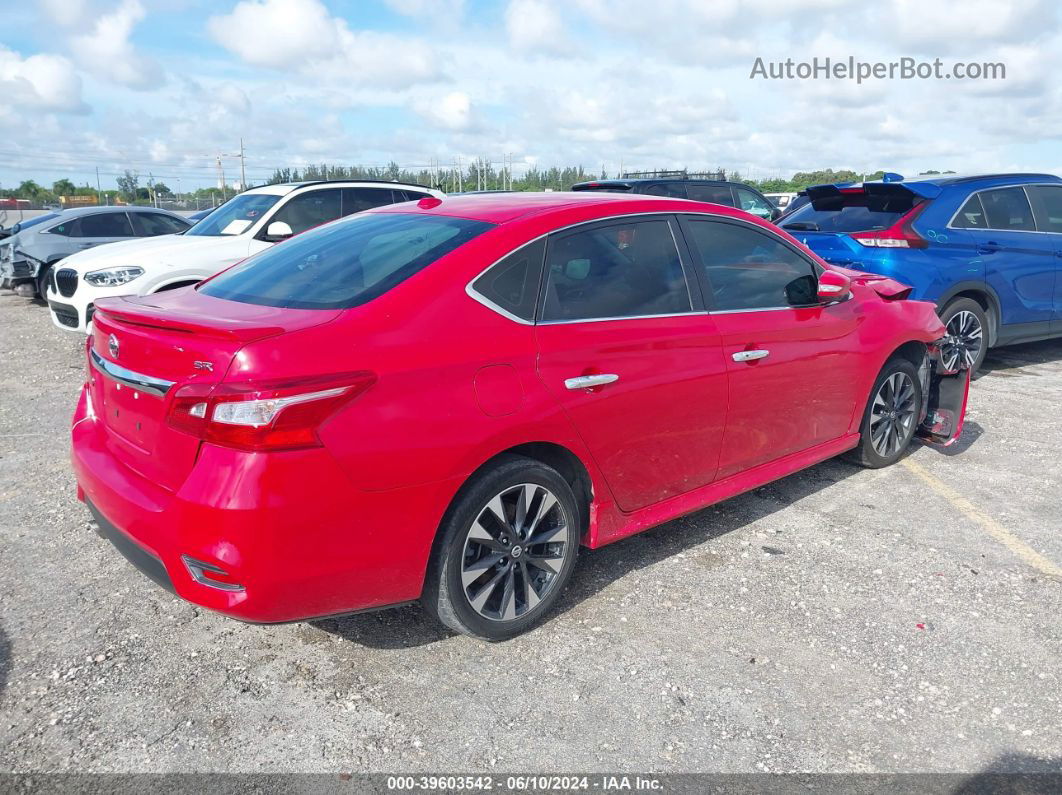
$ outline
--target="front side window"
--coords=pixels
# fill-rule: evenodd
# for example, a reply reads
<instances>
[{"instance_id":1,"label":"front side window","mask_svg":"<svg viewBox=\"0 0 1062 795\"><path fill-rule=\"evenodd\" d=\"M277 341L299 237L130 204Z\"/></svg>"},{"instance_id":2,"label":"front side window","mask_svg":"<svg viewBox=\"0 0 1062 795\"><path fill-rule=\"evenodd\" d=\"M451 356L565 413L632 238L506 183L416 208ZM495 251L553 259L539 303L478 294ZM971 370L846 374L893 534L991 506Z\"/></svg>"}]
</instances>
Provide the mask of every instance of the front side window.
<instances>
[{"instance_id":1,"label":"front side window","mask_svg":"<svg viewBox=\"0 0 1062 795\"><path fill-rule=\"evenodd\" d=\"M1011 187L982 191L979 195L985 212L988 228L1003 231L1035 231L1036 227L1029 202L1023 187Z\"/></svg>"},{"instance_id":2,"label":"front side window","mask_svg":"<svg viewBox=\"0 0 1062 795\"><path fill-rule=\"evenodd\" d=\"M174 234L182 232L189 227L188 223L160 213L139 212L130 214L136 235L140 237L147 237L168 234Z\"/></svg>"},{"instance_id":3,"label":"front side window","mask_svg":"<svg viewBox=\"0 0 1062 795\"><path fill-rule=\"evenodd\" d=\"M542 320L551 321L630 317L688 312L692 309L690 295L670 225L667 220L647 220L599 226L554 238L549 244L546 264L547 278Z\"/></svg>"},{"instance_id":4,"label":"front side window","mask_svg":"<svg viewBox=\"0 0 1062 795\"><path fill-rule=\"evenodd\" d=\"M311 191L295 196L277 210L268 223L281 222L287 223L295 235L317 226L324 224L341 217L341 189L328 189Z\"/></svg>"},{"instance_id":5,"label":"front side window","mask_svg":"<svg viewBox=\"0 0 1062 795\"><path fill-rule=\"evenodd\" d=\"M529 322L533 321L539 289L545 242L541 240L524 246L496 264L478 278L472 285L474 291L507 312Z\"/></svg>"},{"instance_id":6,"label":"front side window","mask_svg":"<svg viewBox=\"0 0 1062 795\"><path fill-rule=\"evenodd\" d=\"M387 205L400 201L406 201L400 191L393 191L389 188L363 188L342 188L343 200L342 212L344 216L376 207ZM392 193L400 194L398 198L393 198Z\"/></svg>"},{"instance_id":7,"label":"front side window","mask_svg":"<svg viewBox=\"0 0 1062 795\"><path fill-rule=\"evenodd\" d=\"M224 299L259 305L305 309L342 309L360 305L377 297L493 226L486 222L442 216L388 213L359 215L312 231L255 255L206 282L199 289L205 294Z\"/></svg>"},{"instance_id":8,"label":"front side window","mask_svg":"<svg viewBox=\"0 0 1062 795\"><path fill-rule=\"evenodd\" d=\"M957 214L952 223L952 227L961 228L982 229L987 228L987 224L984 211L979 196L975 193L968 198Z\"/></svg>"},{"instance_id":9,"label":"front side window","mask_svg":"<svg viewBox=\"0 0 1062 795\"><path fill-rule=\"evenodd\" d=\"M1038 201L1042 215L1040 227L1041 231L1056 233L1062 233L1062 186L1033 186L1028 189Z\"/></svg>"},{"instance_id":10,"label":"front side window","mask_svg":"<svg viewBox=\"0 0 1062 795\"><path fill-rule=\"evenodd\" d=\"M112 212L81 216L76 229L72 230L72 236L92 238L97 237L132 237L133 233L126 212Z\"/></svg>"},{"instance_id":11,"label":"front side window","mask_svg":"<svg viewBox=\"0 0 1062 795\"><path fill-rule=\"evenodd\" d=\"M246 231L261 219L269 209L281 199L281 195L269 194L242 194L232 198L202 219L185 233L190 236L223 236L238 235Z\"/></svg>"},{"instance_id":12,"label":"front side window","mask_svg":"<svg viewBox=\"0 0 1062 795\"><path fill-rule=\"evenodd\" d=\"M710 286L713 310L722 311L769 309L791 306L809 306L817 303L817 274L812 264L781 242L758 230L736 224L702 220L690 220L689 227L693 245L698 251L706 279Z\"/></svg>"},{"instance_id":13,"label":"front side window","mask_svg":"<svg viewBox=\"0 0 1062 795\"><path fill-rule=\"evenodd\" d=\"M773 209L768 201L761 196L745 188L735 186L734 190L736 195L738 207L746 212L761 218L768 219L772 216Z\"/></svg>"}]
</instances>

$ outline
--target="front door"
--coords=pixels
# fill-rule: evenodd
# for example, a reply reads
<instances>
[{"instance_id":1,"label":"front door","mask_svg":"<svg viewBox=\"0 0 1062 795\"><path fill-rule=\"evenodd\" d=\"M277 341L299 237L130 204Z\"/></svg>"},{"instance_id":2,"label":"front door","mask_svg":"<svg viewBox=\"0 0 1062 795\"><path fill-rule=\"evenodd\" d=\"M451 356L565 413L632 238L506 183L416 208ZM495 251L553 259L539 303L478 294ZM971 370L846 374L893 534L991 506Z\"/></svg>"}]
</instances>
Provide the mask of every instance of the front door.
<instances>
[{"instance_id":1,"label":"front door","mask_svg":"<svg viewBox=\"0 0 1062 795\"><path fill-rule=\"evenodd\" d=\"M717 478L725 477L844 436L866 399L857 378L861 353L856 331L859 319L855 301L822 306L817 299L817 267L794 247L750 224L685 216L682 223L704 285L711 315L718 331L730 377L729 411Z\"/></svg>"},{"instance_id":2,"label":"front door","mask_svg":"<svg viewBox=\"0 0 1062 795\"><path fill-rule=\"evenodd\" d=\"M1055 272L1056 258L1044 235L1038 233L1028 196L1024 188L1018 186L986 190L977 193L984 210L987 228L968 230L975 240L977 252L985 265L986 279L1000 300L1002 326L1025 324L1038 324L1046 335L1054 310Z\"/></svg>"},{"instance_id":3,"label":"front door","mask_svg":"<svg viewBox=\"0 0 1062 795\"><path fill-rule=\"evenodd\" d=\"M1052 307L1052 317L1050 332L1054 335L1062 334L1062 185L1038 185L1029 187L1028 191L1032 201L1038 229L1041 233L1044 248L1051 251L1054 267L1054 277Z\"/></svg>"},{"instance_id":4,"label":"front door","mask_svg":"<svg viewBox=\"0 0 1062 795\"><path fill-rule=\"evenodd\" d=\"M715 478L727 409L727 374L718 333L711 318L703 312L695 281L688 280L677 240L676 222L664 215L586 225L552 236L547 247L544 291L536 330L539 353L538 376L558 399L599 466L621 510L632 511L710 483Z\"/></svg>"}]
</instances>

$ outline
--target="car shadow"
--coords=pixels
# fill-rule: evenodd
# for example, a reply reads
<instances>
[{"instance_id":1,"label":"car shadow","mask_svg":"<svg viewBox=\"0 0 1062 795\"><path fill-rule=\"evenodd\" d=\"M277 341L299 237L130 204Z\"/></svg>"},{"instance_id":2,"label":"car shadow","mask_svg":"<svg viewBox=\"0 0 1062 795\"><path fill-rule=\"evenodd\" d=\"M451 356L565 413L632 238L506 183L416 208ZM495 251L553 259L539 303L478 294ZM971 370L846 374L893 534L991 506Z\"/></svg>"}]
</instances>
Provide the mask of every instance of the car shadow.
<instances>
[{"instance_id":1,"label":"car shadow","mask_svg":"<svg viewBox=\"0 0 1062 795\"><path fill-rule=\"evenodd\" d=\"M1025 795L1056 793L1062 791L1062 758L1047 758L1007 752L993 760L981 770L967 777L960 777L957 787L947 790L957 795L971 795L983 793L1011 793Z\"/></svg>"},{"instance_id":2,"label":"car shadow","mask_svg":"<svg viewBox=\"0 0 1062 795\"><path fill-rule=\"evenodd\" d=\"M627 574L655 564L700 545L746 527L824 489L839 483L862 469L841 459L832 459L792 475L595 550L582 549L573 577L553 612L553 618L572 610ZM456 634L441 627L416 604L403 607L310 622L312 626L355 643L378 649L410 648L434 643ZM762 547L765 554L785 554L785 538L780 536L778 541Z\"/></svg>"},{"instance_id":3,"label":"car shadow","mask_svg":"<svg viewBox=\"0 0 1062 795\"><path fill-rule=\"evenodd\" d=\"M943 446L935 444L923 444L922 446L938 454L948 457L960 456L973 446L984 434L984 428L974 421L968 420L964 422L962 433L959 438L949 446ZM904 457L917 447L912 447Z\"/></svg>"},{"instance_id":4,"label":"car shadow","mask_svg":"<svg viewBox=\"0 0 1062 795\"><path fill-rule=\"evenodd\" d=\"M1026 366L1044 364L1062 361L1062 339L1051 339L989 350L975 379L976 380L992 375L1007 377L1029 376L1034 374L1020 371Z\"/></svg>"}]
</instances>

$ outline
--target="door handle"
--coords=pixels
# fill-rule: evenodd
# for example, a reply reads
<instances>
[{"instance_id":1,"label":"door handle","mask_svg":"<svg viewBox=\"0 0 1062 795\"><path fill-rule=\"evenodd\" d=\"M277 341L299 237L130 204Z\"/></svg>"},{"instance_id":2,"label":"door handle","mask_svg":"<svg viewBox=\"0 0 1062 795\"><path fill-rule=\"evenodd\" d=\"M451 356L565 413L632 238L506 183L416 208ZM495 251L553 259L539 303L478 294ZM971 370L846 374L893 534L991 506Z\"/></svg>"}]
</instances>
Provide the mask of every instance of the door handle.
<instances>
[{"instance_id":1,"label":"door handle","mask_svg":"<svg viewBox=\"0 0 1062 795\"><path fill-rule=\"evenodd\" d=\"M746 362L758 360L766 358L769 354L769 350L760 349L758 350L749 350L737 352L732 355L732 359L736 362Z\"/></svg>"},{"instance_id":2,"label":"door handle","mask_svg":"<svg viewBox=\"0 0 1062 795\"><path fill-rule=\"evenodd\" d=\"M613 383L619 380L619 375L613 374L595 374L569 378L564 381L565 387L570 390L587 389L608 384Z\"/></svg>"},{"instance_id":3,"label":"door handle","mask_svg":"<svg viewBox=\"0 0 1062 795\"><path fill-rule=\"evenodd\" d=\"M990 254L995 253L1000 250L1000 245L991 242L986 244L978 246L976 250L980 254Z\"/></svg>"}]
</instances>

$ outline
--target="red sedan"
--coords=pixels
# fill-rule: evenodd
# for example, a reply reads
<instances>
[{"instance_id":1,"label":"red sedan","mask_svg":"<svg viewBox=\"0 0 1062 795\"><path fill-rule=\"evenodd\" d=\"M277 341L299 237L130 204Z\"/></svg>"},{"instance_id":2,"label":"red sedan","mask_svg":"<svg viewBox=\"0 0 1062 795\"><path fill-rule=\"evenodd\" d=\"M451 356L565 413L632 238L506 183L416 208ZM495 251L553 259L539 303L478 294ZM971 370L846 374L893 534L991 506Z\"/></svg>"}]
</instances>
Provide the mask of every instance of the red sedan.
<instances>
[{"instance_id":1,"label":"red sedan","mask_svg":"<svg viewBox=\"0 0 1062 795\"><path fill-rule=\"evenodd\" d=\"M889 279L832 268L778 229L732 208L649 196L519 193L423 200L362 213L302 234L189 289L99 301L87 350L89 373L73 422L73 459L80 491L102 534L147 575L188 601L246 621L280 623L418 600L446 626L491 640L511 637L544 618L572 574L580 545L596 548L845 452L872 468L898 461L916 434L947 444L961 429L968 378L941 370L933 343L945 333L932 304L906 300L907 288Z\"/></svg>"}]
</instances>

